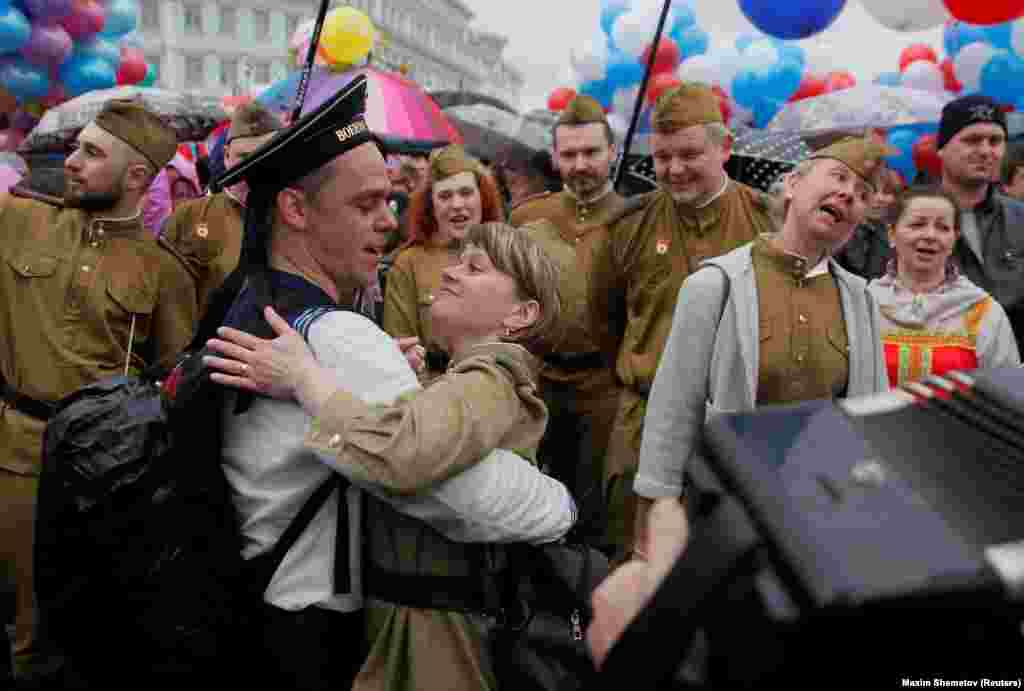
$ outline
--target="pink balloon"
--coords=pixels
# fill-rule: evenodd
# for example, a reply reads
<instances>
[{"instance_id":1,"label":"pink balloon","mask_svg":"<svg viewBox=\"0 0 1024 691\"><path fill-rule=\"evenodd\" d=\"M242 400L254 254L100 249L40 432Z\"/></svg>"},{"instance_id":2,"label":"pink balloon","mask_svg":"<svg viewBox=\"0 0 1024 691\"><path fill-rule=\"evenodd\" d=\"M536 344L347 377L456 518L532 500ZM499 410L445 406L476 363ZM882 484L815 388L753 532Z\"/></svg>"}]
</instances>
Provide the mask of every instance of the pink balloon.
<instances>
[{"instance_id":1,"label":"pink balloon","mask_svg":"<svg viewBox=\"0 0 1024 691\"><path fill-rule=\"evenodd\" d=\"M29 62L41 66L58 65L66 60L73 48L73 41L65 28L58 24L44 24L37 22L32 24L32 32L28 41L20 50L23 57Z\"/></svg>"},{"instance_id":2,"label":"pink balloon","mask_svg":"<svg viewBox=\"0 0 1024 691\"><path fill-rule=\"evenodd\" d=\"M105 21L105 10L103 6L92 0L77 0L73 5L71 13L60 22L73 39L77 41L90 37L102 31Z\"/></svg>"},{"instance_id":3,"label":"pink balloon","mask_svg":"<svg viewBox=\"0 0 1024 691\"><path fill-rule=\"evenodd\" d=\"M18 147L25 137L25 132L16 129L11 128L0 131L0 151L13 151Z\"/></svg>"}]
</instances>

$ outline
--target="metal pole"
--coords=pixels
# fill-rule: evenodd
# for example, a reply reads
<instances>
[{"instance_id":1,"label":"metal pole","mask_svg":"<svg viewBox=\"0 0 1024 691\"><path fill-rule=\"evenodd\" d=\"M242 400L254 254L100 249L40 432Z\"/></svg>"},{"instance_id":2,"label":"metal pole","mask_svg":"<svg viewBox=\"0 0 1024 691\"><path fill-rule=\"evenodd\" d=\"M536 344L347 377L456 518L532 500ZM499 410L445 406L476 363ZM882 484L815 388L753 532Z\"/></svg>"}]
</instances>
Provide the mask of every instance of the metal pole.
<instances>
[{"instance_id":1,"label":"metal pole","mask_svg":"<svg viewBox=\"0 0 1024 691\"><path fill-rule=\"evenodd\" d=\"M671 0L664 0L662 9L643 78L630 124L623 147L620 161L615 173L614 188L619 188L629 152L642 112L646 89L649 83L659 43L664 30L671 4Z\"/></svg>"},{"instance_id":2,"label":"metal pole","mask_svg":"<svg viewBox=\"0 0 1024 691\"><path fill-rule=\"evenodd\" d=\"M291 120L294 124L300 117L309 82L311 72L314 66L318 47L330 0L322 0L311 37L307 57L296 93L296 100Z\"/></svg>"}]
</instances>

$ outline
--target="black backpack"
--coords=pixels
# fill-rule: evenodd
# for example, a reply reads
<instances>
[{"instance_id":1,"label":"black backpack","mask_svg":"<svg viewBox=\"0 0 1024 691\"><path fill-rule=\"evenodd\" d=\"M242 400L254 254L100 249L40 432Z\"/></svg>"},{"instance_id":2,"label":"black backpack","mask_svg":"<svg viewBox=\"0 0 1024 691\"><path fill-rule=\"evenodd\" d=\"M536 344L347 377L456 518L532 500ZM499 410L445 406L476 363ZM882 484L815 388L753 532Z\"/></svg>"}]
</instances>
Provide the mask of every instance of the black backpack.
<instances>
[{"instance_id":1,"label":"black backpack","mask_svg":"<svg viewBox=\"0 0 1024 691\"><path fill-rule=\"evenodd\" d=\"M46 429L36 517L35 585L42 626L84 678L109 680L115 671L122 679L201 680L230 668L236 681L240 670L256 670L253 658L262 594L287 551L342 479L336 473L316 490L271 552L248 561L241 559L242 536L220 455L225 391L210 380L200 352L185 356L162 382L154 372L135 377L117 376L82 388L60 402Z\"/></svg>"}]
</instances>

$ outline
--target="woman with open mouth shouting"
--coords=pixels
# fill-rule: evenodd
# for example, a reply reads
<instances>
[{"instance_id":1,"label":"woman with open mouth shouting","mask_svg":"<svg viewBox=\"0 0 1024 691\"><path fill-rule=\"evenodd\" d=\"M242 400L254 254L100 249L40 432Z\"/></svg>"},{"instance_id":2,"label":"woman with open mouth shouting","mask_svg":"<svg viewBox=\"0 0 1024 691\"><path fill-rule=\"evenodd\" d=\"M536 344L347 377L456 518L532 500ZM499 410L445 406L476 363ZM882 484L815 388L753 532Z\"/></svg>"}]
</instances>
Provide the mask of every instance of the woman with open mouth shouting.
<instances>
[{"instance_id":1,"label":"woman with open mouth shouting","mask_svg":"<svg viewBox=\"0 0 1024 691\"><path fill-rule=\"evenodd\" d=\"M426 368L419 373L422 381L429 381L444 371L448 357L434 337L430 322L430 309L440 287L442 271L458 261L463 241L470 227L485 222L501 222L504 218L504 209L496 183L491 175L478 160L470 156L459 146L453 145L434 151L430 157L427 182L413 193L409 215L410 240L398 251L393 267L388 271L384 298L383 329L394 338L418 337L420 346L426 349Z\"/></svg>"},{"instance_id":2,"label":"woman with open mouth shouting","mask_svg":"<svg viewBox=\"0 0 1024 691\"><path fill-rule=\"evenodd\" d=\"M869 288L879 304L885 353L890 383L895 386L931 375L941 375L949 371L1020 365L1020 355L1005 309L985 291L960 274L951 253L960 235L960 217L955 199L939 187L919 186L910 189L898 200L896 221L888 233L894 252L887 274L871 282Z\"/></svg>"},{"instance_id":3,"label":"woman with open mouth shouting","mask_svg":"<svg viewBox=\"0 0 1024 691\"><path fill-rule=\"evenodd\" d=\"M881 143L865 139L848 138L819 151L785 178L784 219L780 232L765 235L725 255L711 259L682 283L672 327L650 394L634 491L641 497L634 544L646 544L644 514L651 501L666 496L680 496L686 464L701 448L701 435L706 418L725 411L748 411L761 406L876 393L888 389L877 306L863 279L846 271L831 258L864 219L874 195L874 182L881 158L889 153Z\"/></svg>"}]
</instances>

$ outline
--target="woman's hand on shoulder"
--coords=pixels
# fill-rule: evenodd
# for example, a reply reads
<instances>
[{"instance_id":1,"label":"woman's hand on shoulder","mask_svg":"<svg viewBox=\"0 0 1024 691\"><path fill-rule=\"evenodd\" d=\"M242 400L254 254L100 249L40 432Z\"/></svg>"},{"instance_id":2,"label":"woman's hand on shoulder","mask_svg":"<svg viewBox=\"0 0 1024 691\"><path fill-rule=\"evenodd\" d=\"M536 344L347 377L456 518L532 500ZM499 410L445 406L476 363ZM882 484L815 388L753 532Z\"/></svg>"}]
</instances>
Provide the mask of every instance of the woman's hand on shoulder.
<instances>
[{"instance_id":1,"label":"woman's hand on shoulder","mask_svg":"<svg viewBox=\"0 0 1024 691\"><path fill-rule=\"evenodd\" d=\"M208 348L224 357L204 356L204 363L216 371L210 377L215 382L283 400L297 398L303 386L318 378L319 366L302 336L271 308L266 307L265 316L277 335L275 339L264 339L230 327L219 327L218 337L207 342Z\"/></svg>"}]
</instances>

